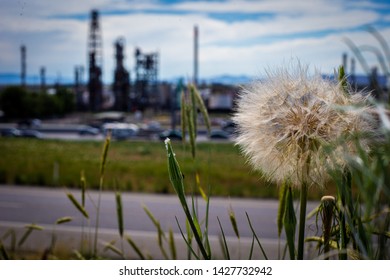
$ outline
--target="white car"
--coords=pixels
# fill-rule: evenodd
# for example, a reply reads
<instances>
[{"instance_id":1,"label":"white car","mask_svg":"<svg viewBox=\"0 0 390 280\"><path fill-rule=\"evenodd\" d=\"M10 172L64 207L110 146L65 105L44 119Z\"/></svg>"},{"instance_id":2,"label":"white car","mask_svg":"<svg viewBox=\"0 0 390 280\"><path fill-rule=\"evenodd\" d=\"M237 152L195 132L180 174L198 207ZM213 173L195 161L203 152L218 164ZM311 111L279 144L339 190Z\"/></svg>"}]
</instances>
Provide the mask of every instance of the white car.
<instances>
[{"instance_id":1,"label":"white car","mask_svg":"<svg viewBox=\"0 0 390 280\"><path fill-rule=\"evenodd\" d=\"M137 125L128 123L107 123L103 125L103 131L104 135L106 135L110 132L111 133L111 137L115 139L125 139L136 136L138 134L139 128Z\"/></svg>"}]
</instances>

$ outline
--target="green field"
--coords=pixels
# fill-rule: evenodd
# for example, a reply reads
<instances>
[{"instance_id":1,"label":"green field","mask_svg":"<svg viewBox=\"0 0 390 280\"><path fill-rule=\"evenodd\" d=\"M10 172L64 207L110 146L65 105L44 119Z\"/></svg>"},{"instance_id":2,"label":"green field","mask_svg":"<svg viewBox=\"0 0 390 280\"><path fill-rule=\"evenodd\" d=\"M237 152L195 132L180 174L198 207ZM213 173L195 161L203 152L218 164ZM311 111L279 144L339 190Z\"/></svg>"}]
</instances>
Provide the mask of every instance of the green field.
<instances>
[{"instance_id":1,"label":"green field","mask_svg":"<svg viewBox=\"0 0 390 280\"><path fill-rule=\"evenodd\" d=\"M97 189L99 184L99 170L103 142L89 141L71 141L0 138L0 184L31 185L76 188L80 185L80 173L84 172L89 188ZM274 185L261 179L261 174L251 171L250 167L245 163L245 159L239 152L238 148L231 143L198 143L196 160L191 159L189 147L184 145L180 142L174 142L173 146L185 177L185 182L188 193L196 189L195 173L199 174L200 184L206 191L209 185L213 196L250 197L277 197L277 189ZM174 193L168 177L166 152L164 142L120 141L112 141L109 150L104 185L105 190L121 189L123 191L145 192L152 193ZM316 190L312 190L310 197L318 198L323 194Z\"/></svg>"}]
</instances>

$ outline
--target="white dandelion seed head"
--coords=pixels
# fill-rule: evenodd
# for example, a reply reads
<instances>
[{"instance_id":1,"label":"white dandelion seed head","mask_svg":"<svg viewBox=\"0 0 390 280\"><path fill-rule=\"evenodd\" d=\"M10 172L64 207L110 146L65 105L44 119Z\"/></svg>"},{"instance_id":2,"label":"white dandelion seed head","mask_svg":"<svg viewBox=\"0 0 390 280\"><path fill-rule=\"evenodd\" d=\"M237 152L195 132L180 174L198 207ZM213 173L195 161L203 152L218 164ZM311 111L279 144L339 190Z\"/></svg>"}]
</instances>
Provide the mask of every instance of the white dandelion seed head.
<instances>
[{"instance_id":1,"label":"white dandelion seed head","mask_svg":"<svg viewBox=\"0 0 390 280\"><path fill-rule=\"evenodd\" d=\"M254 169L260 170L266 178L281 183L287 179L296 186L300 186L303 182L321 185L327 180L327 161L331 161L324 150L324 146L339 138L346 133L352 133L371 129L371 124L363 116L368 108L365 104L368 98L359 93L345 94L339 84L333 81L324 79L318 72L312 76L308 76L308 68L298 65L291 69L281 68L274 72L268 71L265 81L257 81L248 86L241 89L237 104L237 110L232 120L237 124L237 136L236 141Z\"/></svg>"}]
</instances>

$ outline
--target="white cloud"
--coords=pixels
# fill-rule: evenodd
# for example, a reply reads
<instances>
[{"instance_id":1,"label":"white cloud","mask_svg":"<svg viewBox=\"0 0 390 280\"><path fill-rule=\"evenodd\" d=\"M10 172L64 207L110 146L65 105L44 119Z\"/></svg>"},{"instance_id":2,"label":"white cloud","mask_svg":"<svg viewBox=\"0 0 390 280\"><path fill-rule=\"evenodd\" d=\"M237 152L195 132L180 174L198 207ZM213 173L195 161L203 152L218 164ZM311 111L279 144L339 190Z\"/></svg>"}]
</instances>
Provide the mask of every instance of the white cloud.
<instances>
[{"instance_id":1,"label":"white cloud","mask_svg":"<svg viewBox=\"0 0 390 280\"><path fill-rule=\"evenodd\" d=\"M144 52L158 51L160 55L160 77L192 76L193 32L194 25L199 25L200 63L200 76L207 76L229 73L254 75L260 73L265 67L279 64L294 57L328 72L339 65L341 61L341 54L349 49L341 39L345 34L357 43L377 44L374 38L365 31L350 31L367 24L374 23L381 19L389 20L388 16L382 16L371 9L372 2L364 1L353 7L343 1L334 0L296 1L236 1L232 0L222 4L215 2L185 2L169 6L170 13L156 1L72 0L64 1L26 1L2 0L0 12L0 72L19 72L20 67L19 56L19 44L26 43L28 50L28 72L38 72L40 67L45 65L49 73L72 77L74 65L87 63L87 49L88 19L66 18L60 16L88 15L91 8L97 8L103 12L101 20L104 54L104 76L106 81L111 81L114 64L114 55L113 42L119 37L124 37L126 41L126 64L128 69L133 71L134 63L133 55L135 47L140 47ZM275 13L274 16L255 19L251 17L245 20L231 22L207 16L209 12L220 13ZM135 12L125 14L105 13L103 11L131 10ZM388 27L380 31L386 38L390 37ZM157 13L157 9L164 9L164 13ZM316 32L324 32L319 37Z\"/></svg>"}]
</instances>

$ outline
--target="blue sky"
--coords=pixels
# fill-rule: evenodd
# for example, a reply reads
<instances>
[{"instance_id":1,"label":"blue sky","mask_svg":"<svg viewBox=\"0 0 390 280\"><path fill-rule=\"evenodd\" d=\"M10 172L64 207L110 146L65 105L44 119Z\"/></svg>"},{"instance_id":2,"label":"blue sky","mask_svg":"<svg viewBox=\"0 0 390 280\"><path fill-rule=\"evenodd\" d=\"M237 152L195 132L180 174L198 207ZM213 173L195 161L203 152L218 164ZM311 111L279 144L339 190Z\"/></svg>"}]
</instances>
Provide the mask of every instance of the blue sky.
<instances>
[{"instance_id":1,"label":"blue sky","mask_svg":"<svg viewBox=\"0 0 390 280\"><path fill-rule=\"evenodd\" d=\"M226 74L235 75L262 76L265 70L298 59L303 63L324 73L331 73L341 62L342 53L347 52L350 59L353 55L343 39L348 37L357 45L380 45L367 30L367 26L375 27L385 38L390 38L390 5L388 1L370 0L313 0L309 1L291 0L246 0L192 1L146 0L142 1L130 0L70 0L65 1L49 0L0 0L0 73L20 73L20 44L27 45L27 75L39 75L39 68L45 65L48 76L56 76L72 80L75 65L83 65L87 68L87 40L90 9L98 9L100 14L103 43L103 77L106 82L112 82L114 63L114 53L113 42L120 37L124 37L126 42L126 55L125 66L134 73L134 49L139 46L144 52L160 52L159 78L170 79L177 77L191 77L193 73L193 28L196 24L199 29L199 76L203 78ZM363 52L371 67L378 64L373 53ZM357 71L362 72L358 64Z\"/></svg>"}]
</instances>

